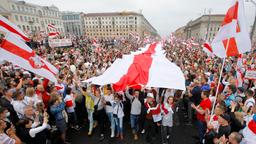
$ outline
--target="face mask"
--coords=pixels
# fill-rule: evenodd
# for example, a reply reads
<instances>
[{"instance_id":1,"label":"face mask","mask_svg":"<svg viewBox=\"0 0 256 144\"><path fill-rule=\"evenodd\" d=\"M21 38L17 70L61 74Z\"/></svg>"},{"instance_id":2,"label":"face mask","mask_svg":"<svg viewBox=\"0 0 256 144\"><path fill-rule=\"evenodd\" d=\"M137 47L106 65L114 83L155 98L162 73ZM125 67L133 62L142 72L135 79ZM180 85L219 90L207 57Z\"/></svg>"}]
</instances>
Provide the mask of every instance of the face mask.
<instances>
[{"instance_id":1,"label":"face mask","mask_svg":"<svg viewBox=\"0 0 256 144\"><path fill-rule=\"evenodd\" d=\"M6 117L9 117L10 116L10 112L7 112L6 115Z\"/></svg>"}]
</instances>

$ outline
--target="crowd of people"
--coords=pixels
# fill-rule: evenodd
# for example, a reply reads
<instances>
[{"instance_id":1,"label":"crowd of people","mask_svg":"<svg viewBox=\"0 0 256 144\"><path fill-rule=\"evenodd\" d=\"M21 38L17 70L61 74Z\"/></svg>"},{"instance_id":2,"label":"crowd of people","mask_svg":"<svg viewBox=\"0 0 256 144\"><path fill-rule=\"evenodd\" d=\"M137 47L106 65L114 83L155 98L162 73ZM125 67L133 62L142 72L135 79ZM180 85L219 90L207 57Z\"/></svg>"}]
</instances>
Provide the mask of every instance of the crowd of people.
<instances>
[{"instance_id":1,"label":"crowd of people","mask_svg":"<svg viewBox=\"0 0 256 144\"><path fill-rule=\"evenodd\" d=\"M187 112L188 121L187 125L196 126L198 131L199 139L199 143L229 144L252 144L256 143L256 106L255 102L256 88L256 80L244 79L242 85L238 85L236 75L237 70L236 68L238 57L231 57L226 59L219 86L218 84L220 72L223 60L215 57L208 57L202 50L201 43L193 45L190 40L183 40L172 37L170 39L163 41L163 48L166 52L166 57L171 61L179 66L183 72L186 80L186 91L170 89L144 87L138 91L127 87L125 91L115 92L111 85L101 86L84 83L83 81L92 77L100 75L117 59L130 52L136 50L144 44L142 43L138 44L130 39L98 39L97 44L100 48L96 48L91 39L85 38L77 38L73 39L73 46L68 48L50 48L42 43L37 43L36 48L31 45L39 56L43 57L55 66L59 71L57 77L58 83L54 84L47 79L25 70L8 62L3 62L0 66L0 142L4 144L17 144L24 143L28 144L65 143L70 143L66 137L68 128L79 131L81 127L88 126L88 136L92 136L95 129L100 129L100 141L103 141L106 137L117 138L121 140L125 139L124 133L129 132L124 126L124 121L129 122L134 140L142 139L141 135L144 134L148 143L153 143L153 139L160 138L159 143L165 144L169 144L173 143L174 125L178 125L179 121L177 113L181 107ZM243 74L245 74L247 69L256 67L256 56L255 49L251 49L253 51L243 55ZM111 135L106 135L107 131L110 131ZM74 71L71 67L75 67ZM54 134L57 130L58 134Z\"/></svg>"}]
</instances>

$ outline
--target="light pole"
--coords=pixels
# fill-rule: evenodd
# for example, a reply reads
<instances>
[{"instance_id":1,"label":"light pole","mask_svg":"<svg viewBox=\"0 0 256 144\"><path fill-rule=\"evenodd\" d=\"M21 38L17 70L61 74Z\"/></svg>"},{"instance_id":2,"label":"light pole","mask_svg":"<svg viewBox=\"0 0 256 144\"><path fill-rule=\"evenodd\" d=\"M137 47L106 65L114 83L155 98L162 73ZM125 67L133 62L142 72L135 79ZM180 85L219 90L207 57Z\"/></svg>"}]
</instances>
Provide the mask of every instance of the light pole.
<instances>
[{"instance_id":1,"label":"light pole","mask_svg":"<svg viewBox=\"0 0 256 144\"><path fill-rule=\"evenodd\" d=\"M251 30L251 34L250 35L252 41L253 39L253 37L256 25L256 2L253 0L246 0L246 2L251 2L255 7L255 16L253 25Z\"/></svg>"},{"instance_id":2,"label":"light pole","mask_svg":"<svg viewBox=\"0 0 256 144\"><path fill-rule=\"evenodd\" d=\"M211 23L211 15L212 9L210 9L212 8L208 9L209 15L207 29L206 38L204 39L208 40L209 36L209 31Z\"/></svg>"}]
</instances>

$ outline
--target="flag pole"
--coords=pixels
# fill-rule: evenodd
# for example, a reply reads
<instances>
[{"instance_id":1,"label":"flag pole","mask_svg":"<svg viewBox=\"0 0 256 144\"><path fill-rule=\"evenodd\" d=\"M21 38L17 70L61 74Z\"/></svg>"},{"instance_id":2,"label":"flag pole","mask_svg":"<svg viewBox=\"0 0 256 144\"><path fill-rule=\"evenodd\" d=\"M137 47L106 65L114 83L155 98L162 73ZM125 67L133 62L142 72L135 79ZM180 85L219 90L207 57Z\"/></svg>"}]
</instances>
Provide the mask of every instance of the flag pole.
<instances>
[{"instance_id":1,"label":"flag pole","mask_svg":"<svg viewBox=\"0 0 256 144\"><path fill-rule=\"evenodd\" d=\"M226 55L223 59L222 65L219 78L217 88L215 95L214 103L213 103L210 117L210 123L212 120L212 115L213 115L216 103L219 90L219 88L221 80L224 67L226 59ZM230 40L229 38L226 46L226 52L225 55L227 53L229 45Z\"/></svg>"}]
</instances>

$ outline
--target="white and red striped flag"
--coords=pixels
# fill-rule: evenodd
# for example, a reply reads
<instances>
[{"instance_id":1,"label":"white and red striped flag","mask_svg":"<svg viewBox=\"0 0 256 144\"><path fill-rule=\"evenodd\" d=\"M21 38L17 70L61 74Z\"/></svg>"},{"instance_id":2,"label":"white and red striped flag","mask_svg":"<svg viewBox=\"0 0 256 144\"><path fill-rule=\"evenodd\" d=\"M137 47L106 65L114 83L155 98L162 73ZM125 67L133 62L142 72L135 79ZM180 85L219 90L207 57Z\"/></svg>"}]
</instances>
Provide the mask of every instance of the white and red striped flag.
<instances>
[{"instance_id":1,"label":"white and red striped flag","mask_svg":"<svg viewBox=\"0 0 256 144\"><path fill-rule=\"evenodd\" d=\"M214 54L219 57L224 58L222 57L233 56L237 56L240 54L250 51L251 47L251 43L249 35L247 28L245 15L244 8L244 4L243 0L234 0L233 4L232 5L229 9L222 23L222 25L219 31L214 39L211 44L213 51Z\"/></svg>"},{"instance_id":2,"label":"white and red striped flag","mask_svg":"<svg viewBox=\"0 0 256 144\"><path fill-rule=\"evenodd\" d=\"M183 74L180 68L176 65L172 63L166 58L162 49L161 43L153 43L147 45L139 51L134 52L130 55L124 55L122 59L117 59L101 76L95 77L85 81L86 82L90 82L97 85L101 85L112 84L115 91L120 91L124 90L127 86L138 89L142 87L140 86L153 87L170 88L184 90L185 88L185 79Z\"/></svg>"},{"instance_id":3,"label":"white and red striped flag","mask_svg":"<svg viewBox=\"0 0 256 144\"><path fill-rule=\"evenodd\" d=\"M57 80L55 76L58 72L58 70L52 65L38 56L35 52L22 41L15 36L13 34L9 33L4 38L0 47L0 58L10 62L14 65L20 66L20 67L30 71L41 76L46 78L53 82L57 82Z\"/></svg>"},{"instance_id":4,"label":"white and red striped flag","mask_svg":"<svg viewBox=\"0 0 256 144\"><path fill-rule=\"evenodd\" d=\"M204 43L203 47L203 51L209 56L213 56L213 52L212 48L209 43L205 42L207 43Z\"/></svg>"},{"instance_id":5,"label":"white and red striped flag","mask_svg":"<svg viewBox=\"0 0 256 144\"><path fill-rule=\"evenodd\" d=\"M60 34L57 29L53 24L48 24L49 33L48 34L49 38L53 38L58 36Z\"/></svg>"},{"instance_id":6,"label":"white and red striped flag","mask_svg":"<svg viewBox=\"0 0 256 144\"><path fill-rule=\"evenodd\" d=\"M16 36L23 40L29 42L27 41L31 41L30 40L26 34L18 27L14 24L9 21L9 20L4 17L0 15L0 31L3 31L8 34L8 33L12 33Z\"/></svg>"}]
</instances>

